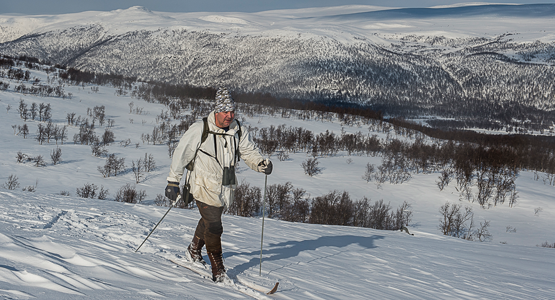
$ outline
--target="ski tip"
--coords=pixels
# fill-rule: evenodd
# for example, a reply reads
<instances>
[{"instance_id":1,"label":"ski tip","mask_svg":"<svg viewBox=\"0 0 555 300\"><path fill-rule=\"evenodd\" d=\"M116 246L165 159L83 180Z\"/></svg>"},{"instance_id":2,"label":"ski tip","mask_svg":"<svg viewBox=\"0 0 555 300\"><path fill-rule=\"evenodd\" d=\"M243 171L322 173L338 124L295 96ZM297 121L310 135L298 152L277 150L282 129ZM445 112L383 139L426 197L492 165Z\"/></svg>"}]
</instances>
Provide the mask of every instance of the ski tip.
<instances>
[{"instance_id":1,"label":"ski tip","mask_svg":"<svg viewBox=\"0 0 555 300\"><path fill-rule=\"evenodd\" d=\"M268 292L265 294L271 295L269 294L273 294L277 291L279 283L279 282L276 282L276 283L272 289Z\"/></svg>"}]
</instances>

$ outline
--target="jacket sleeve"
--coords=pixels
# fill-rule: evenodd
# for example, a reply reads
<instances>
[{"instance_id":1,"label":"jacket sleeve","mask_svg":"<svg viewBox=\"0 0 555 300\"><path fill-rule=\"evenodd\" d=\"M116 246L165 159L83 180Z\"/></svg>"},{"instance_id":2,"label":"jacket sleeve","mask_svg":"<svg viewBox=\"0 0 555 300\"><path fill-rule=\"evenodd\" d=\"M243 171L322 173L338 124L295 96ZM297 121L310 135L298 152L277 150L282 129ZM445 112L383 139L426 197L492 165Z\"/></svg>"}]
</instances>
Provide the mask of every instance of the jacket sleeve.
<instances>
[{"instance_id":1,"label":"jacket sleeve","mask_svg":"<svg viewBox=\"0 0 555 300\"><path fill-rule=\"evenodd\" d=\"M166 180L176 182L180 182L187 164L193 160L196 151L201 142L201 138L204 124L201 120L200 122L193 123L190 127L184 134L181 138L173 154L172 161L170 167L170 172Z\"/></svg>"},{"instance_id":2,"label":"jacket sleeve","mask_svg":"<svg viewBox=\"0 0 555 300\"><path fill-rule=\"evenodd\" d=\"M242 134L239 144L239 150L241 159L243 159L247 166L256 171L258 171L257 165L264 159L261 154L259 149L253 141L249 132L245 130Z\"/></svg>"}]
</instances>

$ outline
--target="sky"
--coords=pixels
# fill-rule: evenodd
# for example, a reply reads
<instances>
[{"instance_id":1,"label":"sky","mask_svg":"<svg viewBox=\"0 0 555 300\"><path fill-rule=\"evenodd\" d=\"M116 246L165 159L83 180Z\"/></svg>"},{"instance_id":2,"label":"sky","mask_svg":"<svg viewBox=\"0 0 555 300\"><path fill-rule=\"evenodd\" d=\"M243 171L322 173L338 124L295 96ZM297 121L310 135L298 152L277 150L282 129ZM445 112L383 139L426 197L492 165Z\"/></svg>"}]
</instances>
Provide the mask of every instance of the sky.
<instances>
[{"instance_id":1,"label":"sky","mask_svg":"<svg viewBox=\"0 0 555 300\"><path fill-rule=\"evenodd\" d=\"M124 9L134 6L143 6L153 11L174 12L199 12L203 11L214 12L254 12L270 10L336 6L345 5L370 5L390 7L428 7L442 5L450 5L460 3L470 3L474 2L489 3L516 3L520 4L543 3L554 3L554 0L510 0L490 1L438 0L346 0L310 0L306 1L290 0L209 0L198 1L186 0L98 0L94 1L56 0L19 0L17 1L3 1L0 10L0 14L10 13L35 15L40 14L55 14L72 13L84 11L108 11L118 9Z\"/></svg>"}]
</instances>

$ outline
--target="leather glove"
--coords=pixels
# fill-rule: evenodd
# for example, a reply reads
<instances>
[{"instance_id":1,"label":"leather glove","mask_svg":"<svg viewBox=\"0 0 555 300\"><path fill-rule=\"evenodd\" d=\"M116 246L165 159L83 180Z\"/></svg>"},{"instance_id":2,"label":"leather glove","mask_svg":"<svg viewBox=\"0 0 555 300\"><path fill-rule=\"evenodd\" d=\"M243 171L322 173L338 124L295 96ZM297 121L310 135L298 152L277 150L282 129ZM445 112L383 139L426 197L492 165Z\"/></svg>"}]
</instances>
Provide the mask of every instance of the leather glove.
<instances>
[{"instance_id":1,"label":"leather glove","mask_svg":"<svg viewBox=\"0 0 555 300\"><path fill-rule=\"evenodd\" d=\"M178 182L172 182L168 181L168 184L165 190L165 196L170 199L170 200L175 201L180 193L180 189L179 184Z\"/></svg>"},{"instance_id":2,"label":"leather glove","mask_svg":"<svg viewBox=\"0 0 555 300\"><path fill-rule=\"evenodd\" d=\"M262 160L258 165L258 172L265 173L266 175L270 175L271 174L273 169L273 165L271 161L268 159L264 159L266 160Z\"/></svg>"}]
</instances>

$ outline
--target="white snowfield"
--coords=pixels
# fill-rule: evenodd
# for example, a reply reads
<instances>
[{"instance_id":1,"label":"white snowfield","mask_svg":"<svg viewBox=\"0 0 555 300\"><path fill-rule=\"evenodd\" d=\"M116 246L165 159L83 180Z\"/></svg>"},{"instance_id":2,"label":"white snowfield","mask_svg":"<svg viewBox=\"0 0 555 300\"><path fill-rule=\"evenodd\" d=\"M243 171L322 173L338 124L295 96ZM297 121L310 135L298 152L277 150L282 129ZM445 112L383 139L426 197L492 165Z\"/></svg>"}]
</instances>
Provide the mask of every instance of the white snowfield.
<instances>
[{"instance_id":1,"label":"white snowfield","mask_svg":"<svg viewBox=\"0 0 555 300\"><path fill-rule=\"evenodd\" d=\"M167 28L179 30L206 31L214 33L232 33L240 36L297 37L301 35L305 37L329 37L345 42L357 42L362 38L378 44L388 44L408 35L425 36L442 36L450 38L491 37L509 33L518 33L511 39L521 42L553 42L555 38L553 31L555 24L552 20L555 13L552 5L530 5L519 7L511 4L467 3L466 4L425 8L399 8L364 5L350 5L315 8L275 10L252 13L234 12L164 12L152 11L144 7L138 6L110 11L91 11L54 15L36 15L0 14L0 43L10 41L28 34L38 34L58 30L62 31L72 27L101 26L106 36L122 34L126 32Z\"/></svg>"},{"instance_id":2,"label":"white snowfield","mask_svg":"<svg viewBox=\"0 0 555 300\"><path fill-rule=\"evenodd\" d=\"M555 290L555 258L553 249L466 241L413 230L414 237L405 233L359 228L291 223L267 219L265 225L265 244L263 254L262 276L259 278L260 233L261 219L225 216L224 248L225 263L232 278L238 275L270 288L276 280L280 282L278 293L269 297L259 294L256 298L297 299L551 299ZM237 299L249 297L230 288L217 285L189 270L175 265L167 260L183 254L196 226L198 211L173 209L138 253L133 252L165 212L166 208L32 193L0 191L0 297L7 299Z\"/></svg>"},{"instance_id":3,"label":"white snowfield","mask_svg":"<svg viewBox=\"0 0 555 300\"><path fill-rule=\"evenodd\" d=\"M170 162L167 145L154 145L142 142L141 136L159 125L157 115L169 109L160 104L150 103L125 95L118 95L115 87L63 84L64 92L73 94L71 99L40 97L12 91L22 83L0 78L4 82L10 82L10 89L0 92L0 299L244 299L250 297L231 288L217 285L191 271L171 263L169 259L182 256L192 236L200 214L195 210L173 209L138 253L134 252L168 208L153 205L157 194L163 193ZM247 279L269 289L279 280L279 291L273 296L258 295L257 298L296 299L553 299L555 290L555 249L536 247L544 242L555 243L555 222L554 187L542 183L544 175L522 170L515 182L519 197L514 208L504 204L484 210L478 204L460 200L453 183L440 192L436 184L440 173L413 174L409 181L401 185L384 184L378 189L375 184L362 179L367 163L381 165L381 157L351 156L341 152L334 156L319 158L322 173L312 177L305 175L301 165L309 156L302 151L281 162L273 155L274 172L268 177L268 185L291 182L295 188L304 188L311 197L323 196L333 190L349 192L353 202L367 196L373 203L382 199L394 209L406 200L411 206L413 223L408 228L414 236L398 232L349 227L302 224L266 219L265 224L262 276L259 276L261 219L224 216L224 258L231 277ZM69 140L57 146L53 140L40 146L35 138L39 121L21 119L17 110L21 99L27 104L51 104L53 125L67 125L67 113L76 113L75 117L87 118L87 108L104 105L107 119L112 119L116 142L106 147L109 153L125 158L126 170L117 176L105 178L96 169L105 163L106 157L92 157L90 146L74 144L73 137L80 129L74 126L67 127ZM447 202L473 207L475 224L490 220L491 241L481 243L443 236L438 228L440 218L439 207ZM303 120L262 115L246 116L239 111L237 117L247 126L262 128L282 125L306 128L316 134L328 130L340 136L341 131L404 139L393 132L371 131L366 124L342 125L339 121ZM131 163L146 154L153 154L157 168L144 176L135 188L146 191L148 198L141 204L125 204L112 201L121 186L135 183ZM108 200L76 198L76 190L89 182L109 190ZM241 164L237 171L239 180L262 189L264 177ZM16 163L17 151L33 157L42 155L46 163L45 167L35 167L32 162ZM31 78L56 86L59 81L43 71L31 70ZM15 191L2 188L11 174L17 176L21 185ZM49 154L57 147L62 150L62 163L53 166ZM29 137L16 136L13 126L29 126ZM107 126L96 125L96 134L101 136ZM34 193L21 190L30 186L37 188ZM121 143L129 139L130 143L126 148ZM68 192L71 196L60 196L61 191ZM230 20L210 17L214 21Z\"/></svg>"},{"instance_id":4,"label":"white snowfield","mask_svg":"<svg viewBox=\"0 0 555 300\"><path fill-rule=\"evenodd\" d=\"M156 115L166 107L125 96L116 96L116 88L100 86L98 92L92 92L91 86L64 85L65 92L73 94L72 99L39 97L15 93L11 89L18 83L12 82L12 88L0 92L0 155L1 183L5 185L10 175L17 176L21 185L15 190L0 188L0 299L238 299L250 297L231 288L219 286L191 271L173 264L169 259L183 256L199 218L198 211L173 209L138 253L134 252L168 208L153 205L153 199L163 191L170 161L166 146L141 143L141 133L149 133L156 124ZM535 246L544 242L554 243L553 187L533 179L534 174L523 170L517 180L518 202L512 209L505 204L487 209L466 201L459 202L459 196L452 184L440 192L435 184L440 173L416 174L403 185L383 184L380 189L362 179L367 162L380 165L381 157L339 155L319 158L323 172L313 177L305 175L300 164L307 159L307 153L291 153L289 159L281 162L273 155L274 171L269 177L268 184L292 183L295 188L304 188L311 197L323 196L333 190L348 191L354 201L366 196L373 201L383 200L395 209L405 200L412 205L413 223L409 229L414 236L405 233L350 227L299 224L267 219L265 225L262 276L259 276L261 219L224 216L224 258L231 277L245 279L270 289L275 282L281 282L275 299L550 299L555 291L555 250ZM53 124L63 126L67 112L86 117L87 108L105 104L107 118L113 119L116 142L107 147L108 151L126 159L127 170L116 177L103 178L97 169L106 159L92 156L90 146L73 144L72 138L79 128L68 126L69 140L57 146L53 141L40 145L35 139L38 120L27 120L30 134L26 139L13 133L11 126L25 124L16 110L21 99L30 106L33 102L51 104ZM491 241L482 243L442 236L438 228L440 216L438 208L447 202L471 206L475 213L475 222L490 221ZM245 126L262 127L273 125L301 126L316 133L326 131L368 132L367 126L341 126L338 121L304 121L259 115L249 118L238 113ZM143 204L125 204L112 201L121 186L135 181L130 169L131 161L143 157L145 153L153 154L158 167L143 178L136 188L148 192ZM76 198L75 190L90 182L109 190L108 200ZM239 180L263 188L263 176L241 165L238 169ZM32 162L16 163L18 150L30 156L43 155L47 166L35 167ZM53 166L48 156L56 146L62 148L62 163ZM47 75L41 71L32 71L32 76L46 82ZM142 114L129 113L131 101L134 108L145 108ZM25 192L21 189L34 185L36 192ZM131 139L131 146L123 147L119 142ZM97 126L96 133L101 135L105 126ZM383 138L387 133L370 132ZM59 195L64 190L71 196ZM260 299L269 298L258 293Z\"/></svg>"}]
</instances>

